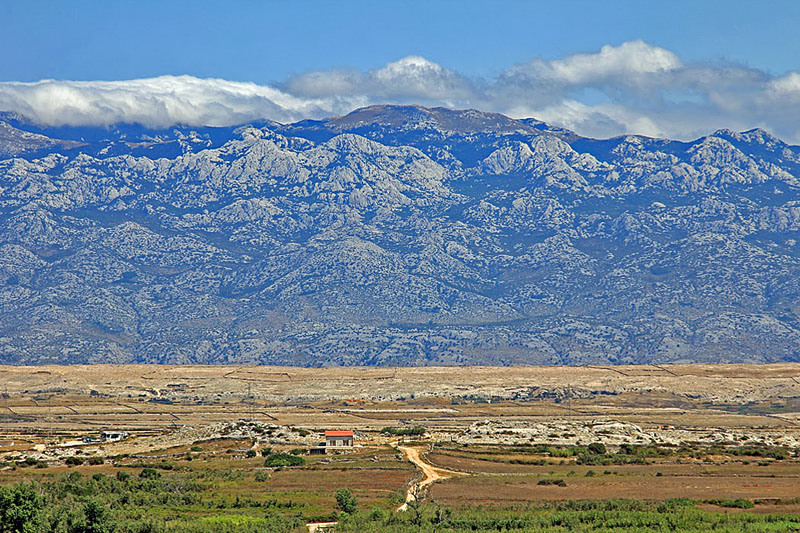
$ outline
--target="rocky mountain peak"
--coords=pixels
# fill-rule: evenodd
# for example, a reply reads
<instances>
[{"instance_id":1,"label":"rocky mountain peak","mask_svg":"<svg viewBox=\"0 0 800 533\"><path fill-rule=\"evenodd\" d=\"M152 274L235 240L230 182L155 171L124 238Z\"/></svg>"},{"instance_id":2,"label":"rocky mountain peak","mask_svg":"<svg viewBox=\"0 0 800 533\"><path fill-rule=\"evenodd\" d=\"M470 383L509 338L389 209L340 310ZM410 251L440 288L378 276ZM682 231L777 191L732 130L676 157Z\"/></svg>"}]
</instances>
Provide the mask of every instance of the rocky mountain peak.
<instances>
[{"instance_id":1,"label":"rocky mountain peak","mask_svg":"<svg viewBox=\"0 0 800 533\"><path fill-rule=\"evenodd\" d=\"M4 114L0 127L0 363L217 362L316 365L351 364L545 364L796 361L800 353L800 151L759 129L739 133L723 130L689 143L635 136L592 140L532 119L516 120L493 113L414 106L371 106L333 119L280 124L265 121L228 128L172 128L156 131L129 124L102 128L43 128Z\"/></svg>"}]
</instances>

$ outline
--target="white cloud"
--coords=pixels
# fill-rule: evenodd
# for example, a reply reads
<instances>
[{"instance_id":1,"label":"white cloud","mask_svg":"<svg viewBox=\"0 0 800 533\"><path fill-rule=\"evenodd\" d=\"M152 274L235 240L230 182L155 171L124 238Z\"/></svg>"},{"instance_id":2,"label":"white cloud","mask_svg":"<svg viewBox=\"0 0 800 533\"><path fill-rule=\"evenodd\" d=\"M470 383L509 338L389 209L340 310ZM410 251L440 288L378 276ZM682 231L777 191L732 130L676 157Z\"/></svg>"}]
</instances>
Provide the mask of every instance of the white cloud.
<instances>
[{"instance_id":1,"label":"white cloud","mask_svg":"<svg viewBox=\"0 0 800 533\"><path fill-rule=\"evenodd\" d=\"M500 112L517 118L535 117L597 138L630 133L690 140L720 128L742 130L760 126L791 142L800 143L800 73L792 72L779 77L743 65L686 63L671 51L638 40L605 47L596 52L549 60L540 58L510 67L493 79L469 78L421 56L409 56L368 71L340 69L305 73L275 86L182 76L172 76L124 81L44 81L32 83L0 82L0 110L15 111L43 124L106 125L117 122L138 122L156 128L179 123L191 125L230 125L263 118L284 122L346 113L359 106L381 103L413 103Z\"/></svg>"},{"instance_id":2,"label":"white cloud","mask_svg":"<svg viewBox=\"0 0 800 533\"><path fill-rule=\"evenodd\" d=\"M520 73L565 84L584 84L607 80L626 81L626 77L671 71L681 67L681 61L675 54L665 49L640 41L630 41L618 46L605 45L598 53L577 54L558 60L547 61L539 59L518 67L514 70Z\"/></svg>"},{"instance_id":3,"label":"white cloud","mask_svg":"<svg viewBox=\"0 0 800 533\"><path fill-rule=\"evenodd\" d=\"M121 81L91 81L85 82L48 80L32 83L0 82L0 109L14 111L46 125L106 125L118 122L140 123L154 127L174 125L178 123L194 125L228 125L260 118L279 120L295 120L310 115L319 115L330 111L326 102L292 96L272 87L215 79L200 79L189 76L165 76L156 78Z\"/></svg>"},{"instance_id":4,"label":"white cloud","mask_svg":"<svg viewBox=\"0 0 800 533\"><path fill-rule=\"evenodd\" d=\"M396 103L434 103L440 105L455 104L469 100L474 90L470 81L454 72L438 64L420 56L409 56L390 63L381 68L362 73L349 70L335 70L323 72L313 72L292 78L285 85L284 90L292 94L308 97L320 97L357 98Z\"/></svg>"},{"instance_id":5,"label":"white cloud","mask_svg":"<svg viewBox=\"0 0 800 533\"><path fill-rule=\"evenodd\" d=\"M780 98L784 97L796 100L800 98L800 74L793 72L785 76L770 81L769 88L775 96Z\"/></svg>"},{"instance_id":6,"label":"white cloud","mask_svg":"<svg viewBox=\"0 0 800 533\"><path fill-rule=\"evenodd\" d=\"M443 76L447 76L448 72L440 65L419 56L408 56L397 61L388 64L382 68L374 71L375 78L385 83L390 83L399 81L404 82L409 78L423 82L432 78L438 78Z\"/></svg>"},{"instance_id":7,"label":"white cloud","mask_svg":"<svg viewBox=\"0 0 800 533\"><path fill-rule=\"evenodd\" d=\"M618 76L655 73L673 70L680 67L681 63L677 56L668 50L650 45L641 41L625 42L617 47L607 45L602 47L599 53L593 54L578 54L563 60L552 62L553 71L563 79L571 83L585 83L594 79L601 79Z\"/></svg>"}]
</instances>

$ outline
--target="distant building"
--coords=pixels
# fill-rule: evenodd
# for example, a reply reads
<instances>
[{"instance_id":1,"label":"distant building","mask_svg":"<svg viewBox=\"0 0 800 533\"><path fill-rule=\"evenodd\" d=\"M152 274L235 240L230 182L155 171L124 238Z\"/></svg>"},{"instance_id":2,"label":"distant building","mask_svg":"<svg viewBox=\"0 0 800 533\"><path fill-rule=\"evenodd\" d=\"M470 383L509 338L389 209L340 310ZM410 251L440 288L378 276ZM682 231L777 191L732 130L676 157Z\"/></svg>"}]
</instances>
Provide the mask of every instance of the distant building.
<instances>
[{"instance_id":1,"label":"distant building","mask_svg":"<svg viewBox=\"0 0 800 533\"><path fill-rule=\"evenodd\" d=\"M101 433L101 442L116 442L121 441L129 437L129 433L125 432L117 431L105 431Z\"/></svg>"},{"instance_id":2,"label":"distant building","mask_svg":"<svg viewBox=\"0 0 800 533\"><path fill-rule=\"evenodd\" d=\"M334 431L325 431L325 448L352 448L354 444L354 434L352 430L338 430Z\"/></svg>"}]
</instances>

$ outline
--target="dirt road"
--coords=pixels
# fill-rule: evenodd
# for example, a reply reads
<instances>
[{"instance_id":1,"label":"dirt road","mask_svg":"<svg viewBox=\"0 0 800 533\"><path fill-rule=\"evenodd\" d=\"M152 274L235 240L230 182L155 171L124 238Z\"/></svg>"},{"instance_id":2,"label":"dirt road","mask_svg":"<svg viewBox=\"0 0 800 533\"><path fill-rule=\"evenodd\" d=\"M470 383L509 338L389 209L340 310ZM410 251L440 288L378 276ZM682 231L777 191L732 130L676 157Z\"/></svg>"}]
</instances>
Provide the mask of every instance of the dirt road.
<instances>
[{"instance_id":1,"label":"dirt road","mask_svg":"<svg viewBox=\"0 0 800 533\"><path fill-rule=\"evenodd\" d=\"M397 445L398 449L402 451L405 458L419 467L423 474L423 478L419 481L410 484L406 492L405 502L396 510L401 511L405 511L408 507L408 503L415 500L417 494L421 494L423 489L436 481L446 479L463 473L432 466L423 459L419 449L414 447Z\"/></svg>"},{"instance_id":2,"label":"dirt road","mask_svg":"<svg viewBox=\"0 0 800 533\"><path fill-rule=\"evenodd\" d=\"M326 531L333 531L338 522L318 522L314 523L308 523L307 525L309 533L322 533Z\"/></svg>"}]
</instances>

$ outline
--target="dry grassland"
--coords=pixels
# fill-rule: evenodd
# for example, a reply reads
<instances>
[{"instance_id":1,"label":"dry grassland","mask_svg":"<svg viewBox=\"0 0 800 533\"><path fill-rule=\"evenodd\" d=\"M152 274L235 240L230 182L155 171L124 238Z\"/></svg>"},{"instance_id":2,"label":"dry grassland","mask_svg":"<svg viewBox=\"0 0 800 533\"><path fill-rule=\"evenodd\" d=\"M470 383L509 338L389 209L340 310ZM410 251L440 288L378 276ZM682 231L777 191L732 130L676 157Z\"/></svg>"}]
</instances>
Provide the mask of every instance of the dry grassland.
<instances>
[{"instance_id":1,"label":"dry grassland","mask_svg":"<svg viewBox=\"0 0 800 533\"><path fill-rule=\"evenodd\" d=\"M427 457L434 465L472 473L434 484L429 493L446 505L507 504L543 500L614 498L663 499L675 497L777 499L785 500L800 496L800 464L795 456L779 461L723 457L698 460L660 457L638 465L585 466L558 460L542 465L514 463L546 458L516 453L502 431L490 435L498 449L473 445L461 451L457 446L484 420L514 428L539 423L590 424L597 420L636 424L643 432L680 431L687 436L712 431L731 432L741 439L800 437L800 364L769 365L690 365L611 367L324 368L113 365L84 366L0 367L0 460L45 448L67 449L83 437L96 436L103 430L129 431L133 437L123 442L79 447L107 457L120 454L139 454L140 459L183 461L184 468L240 471L245 479L221 485L220 494L227 497L269 493L311 502L312 509L329 512L332 492L341 487L352 487L366 503L386 502L414 477L414 469L385 444L395 439L378 434L383 426L423 425L429 430L424 442L439 443ZM311 432L295 443L277 443L277 449L316 444L323 429L355 429L362 448L352 454L311 459L307 468L273 471L266 485L251 478L263 466L263 458L244 458L244 451L261 446L256 439L224 440L199 435L202 427L241 419ZM0 471L0 483L43 474L34 470L14 471ZM538 485L540 480L563 477L567 487ZM114 473L108 464L77 469ZM197 444L204 448L192 462L185 459ZM45 469L49 476L67 469L63 465Z\"/></svg>"}]
</instances>

